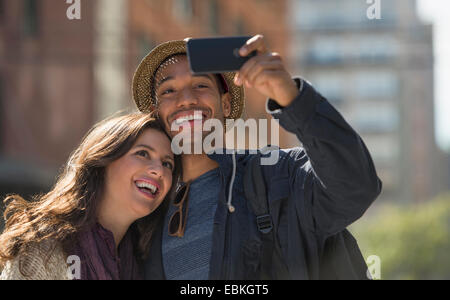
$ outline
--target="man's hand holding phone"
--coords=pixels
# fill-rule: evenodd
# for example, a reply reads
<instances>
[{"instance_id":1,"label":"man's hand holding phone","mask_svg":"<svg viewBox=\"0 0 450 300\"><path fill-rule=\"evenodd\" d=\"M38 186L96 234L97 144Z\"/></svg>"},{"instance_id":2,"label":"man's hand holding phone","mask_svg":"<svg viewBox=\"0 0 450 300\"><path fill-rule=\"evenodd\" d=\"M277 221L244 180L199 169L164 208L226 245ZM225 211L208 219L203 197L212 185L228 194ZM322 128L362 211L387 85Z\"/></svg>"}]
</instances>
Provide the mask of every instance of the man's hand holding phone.
<instances>
[{"instance_id":1,"label":"man's hand holding phone","mask_svg":"<svg viewBox=\"0 0 450 300\"><path fill-rule=\"evenodd\" d=\"M267 97L276 100L278 104L284 107L288 106L298 94L297 86L286 69L280 55L276 53L269 52L266 47L265 41L263 35L258 35L251 37L229 37L221 38L187 39L187 52L191 70L193 74L219 73L237 71L234 83L240 86L243 85L247 88L252 88Z\"/></svg>"},{"instance_id":2,"label":"man's hand holding phone","mask_svg":"<svg viewBox=\"0 0 450 300\"><path fill-rule=\"evenodd\" d=\"M247 88L251 88L255 89L260 93L267 97L275 100L280 105L284 107L288 106L295 98L299 92L296 85L291 76L285 67L281 56L277 53L268 51L265 42L263 35L256 35L248 40L244 46L238 51L241 56L245 56L256 50L256 55L248 60L240 69L236 74L234 82L238 85L243 85Z\"/></svg>"}]
</instances>

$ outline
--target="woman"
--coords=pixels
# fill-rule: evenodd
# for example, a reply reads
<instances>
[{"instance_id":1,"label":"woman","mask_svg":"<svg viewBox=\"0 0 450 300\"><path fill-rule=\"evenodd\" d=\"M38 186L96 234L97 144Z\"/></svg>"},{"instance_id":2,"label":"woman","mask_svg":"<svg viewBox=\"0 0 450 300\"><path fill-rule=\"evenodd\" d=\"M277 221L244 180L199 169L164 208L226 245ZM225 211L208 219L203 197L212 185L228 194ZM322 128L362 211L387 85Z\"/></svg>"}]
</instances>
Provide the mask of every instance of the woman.
<instances>
[{"instance_id":1,"label":"woman","mask_svg":"<svg viewBox=\"0 0 450 300\"><path fill-rule=\"evenodd\" d=\"M50 192L29 203L18 195L10 196L5 199L6 208L5 213L6 224L4 232L0 236L0 269L4 269L0 279L142 279L139 261L143 260L148 250L152 233L159 226L170 199L174 192L174 184L179 173L174 167L179 165L171 150L170 141L157 121L147 114L136 113L110 118L99 123L92 128L67 163L63 172Z\"/></svg>"}]
</instances>

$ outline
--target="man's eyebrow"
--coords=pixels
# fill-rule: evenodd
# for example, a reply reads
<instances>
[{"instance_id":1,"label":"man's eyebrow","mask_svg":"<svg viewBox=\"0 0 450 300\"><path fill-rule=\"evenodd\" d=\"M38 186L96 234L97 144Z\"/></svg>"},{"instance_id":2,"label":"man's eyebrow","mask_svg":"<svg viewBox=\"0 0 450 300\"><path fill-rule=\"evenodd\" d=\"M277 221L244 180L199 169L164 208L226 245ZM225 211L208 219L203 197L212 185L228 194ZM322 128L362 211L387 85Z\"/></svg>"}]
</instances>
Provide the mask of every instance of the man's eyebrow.
<instances>
[{"instance_id":1,"label":"man's eyebrow","mask_svg":"<svg viewBox=\"0 0 450 300\"><path fill-rule=\"evenodd\" d=\"M175 79L174 78L173 76L167 76L159 81L156 85L156 87L162 86L161 85L165 82L171 80ZM210 74L196 74L191 76L196 77L203 77L208 79L214 82L214 80Z\"/></svg>"},{"instance_id":2,"label":"man's eyebrow","mask_svg":"<svg viewBox=\"0 0 450 300\"><path fill-rule=\"evenodd\" d=\"M152 147L148 145L142 144L140 144L133 147L136 148L141 147L146 148L153 152L156 152L156 150ZM164 158L169 159L173 161L174 161L174 159L171 155L167 154L164 157Z\"/></svg>"},{"instance_id":3,"label":"man's eyebrow","mask_svg":"<svg viewBox=\"0 0 450 300\"><path fill-rule=\"evenodd\" d=\"M165 77L158 82L157 81L156 87L158 87L164 83L165 82L169 80L171 80L175 78L172 76L168 76L166 77Z\"/></svg>"}]
</instances>

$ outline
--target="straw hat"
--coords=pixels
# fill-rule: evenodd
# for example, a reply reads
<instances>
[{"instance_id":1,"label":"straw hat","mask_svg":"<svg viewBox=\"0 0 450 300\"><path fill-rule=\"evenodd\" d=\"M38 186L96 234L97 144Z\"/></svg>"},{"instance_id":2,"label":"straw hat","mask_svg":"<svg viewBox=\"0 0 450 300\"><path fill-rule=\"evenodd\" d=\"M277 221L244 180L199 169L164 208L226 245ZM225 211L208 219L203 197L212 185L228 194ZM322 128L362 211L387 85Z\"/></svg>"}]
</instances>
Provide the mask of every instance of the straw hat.
<instances>
[{"instance_id":1,"label":"straw hat","mask_svg":"<svg viewBox=\"0 0 450 300\"><path fill-rule=\"evenodd\" d=\"M186 54L186 42L182 40L177 40L175 41L170 41L159 45L152 50L142 61L139 65L133 77L132 90L134 100L138 108L142 112L150 112L154 110L156 105L156 102L151 91L155 72L164 60L170 56L177 54ZM235 85L233 81L235 74L234 72L227 72L222 74L221 74L227 85L227 88L231 98L231 113L228 119L236 119L241 117L244 107L244 87Z\"/></svg>"}]
</instances>

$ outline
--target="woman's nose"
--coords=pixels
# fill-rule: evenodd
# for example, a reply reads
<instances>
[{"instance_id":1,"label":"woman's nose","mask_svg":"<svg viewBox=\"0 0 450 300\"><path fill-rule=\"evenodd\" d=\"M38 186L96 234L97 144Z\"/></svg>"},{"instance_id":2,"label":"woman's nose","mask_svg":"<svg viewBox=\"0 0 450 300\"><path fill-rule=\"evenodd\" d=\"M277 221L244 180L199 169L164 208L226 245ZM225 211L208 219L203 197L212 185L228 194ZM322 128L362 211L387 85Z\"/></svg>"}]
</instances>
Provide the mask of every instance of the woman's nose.
<instances>
[{"instance_id":1,"label":"woman's nose","mask_svg":"<svg viewBox=\"0 0 450 300\"><path fill-rule=\"evenodd\" d=\"M161 162L153 162L148 166L148 170L147 170L149 174L152 174L159 177L162 177L163 173L163 167Z\"/></svg>"}]
</instances>

